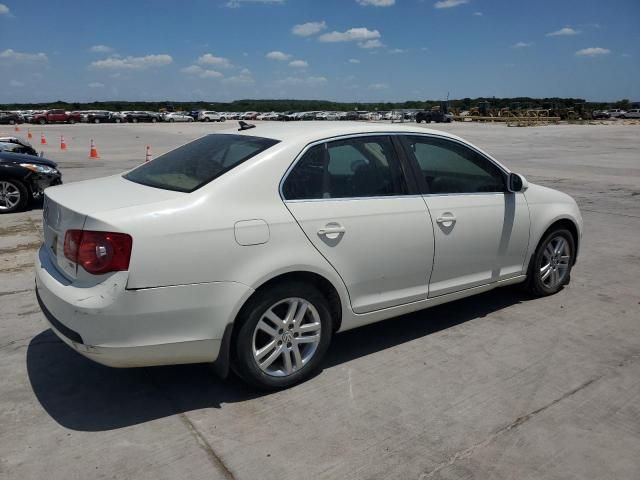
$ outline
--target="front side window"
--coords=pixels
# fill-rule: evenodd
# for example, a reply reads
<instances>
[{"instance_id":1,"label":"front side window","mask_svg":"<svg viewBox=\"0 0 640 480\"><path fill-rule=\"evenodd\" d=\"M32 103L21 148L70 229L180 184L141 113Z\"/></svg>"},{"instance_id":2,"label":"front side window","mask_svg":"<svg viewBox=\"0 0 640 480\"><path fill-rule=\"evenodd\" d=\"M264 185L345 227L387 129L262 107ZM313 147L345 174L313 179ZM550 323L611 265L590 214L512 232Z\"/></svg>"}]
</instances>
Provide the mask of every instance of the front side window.
<instances>
[{"instance_id":1,"label":"front side window","mask_svg":"<svg viewBox=\"0 0 640 480\"><path fill-rule=\"evenodd\" d=\"M312 147L303 156L290 173L283 186L283 194L286 200L303 199L355 198L404 195L408 192L406 182L391 140L388 136L367 136L330 142Z\"/></svg>"},{"instance_id":2,"label":"front side window","mask_svg":"<svg viewBox=\"0 0 640 480\"><path fill-rule=\"evenodd\" d=\"M196 140L156 158L151 162L147 163L124 175L127 180L152 187L183 192L192 192L232 169L238 165L276 144L277 140L252 136L238 135L212 134Z\"/></svg>"},{"instance_id":3,"label":"front side window","mask_svg":"<svg viewBox=\"0 0 640 480\"><path fill-rule=\"evenodd\" d=\"M456 142L439 138L415 136L405 136L404 140L407 147L414 156L418 164L421 173L425 180L426 194L478 193L483 192L505 192L505 175L497 166L475 151Z\"/></svg>"}]
</instances>

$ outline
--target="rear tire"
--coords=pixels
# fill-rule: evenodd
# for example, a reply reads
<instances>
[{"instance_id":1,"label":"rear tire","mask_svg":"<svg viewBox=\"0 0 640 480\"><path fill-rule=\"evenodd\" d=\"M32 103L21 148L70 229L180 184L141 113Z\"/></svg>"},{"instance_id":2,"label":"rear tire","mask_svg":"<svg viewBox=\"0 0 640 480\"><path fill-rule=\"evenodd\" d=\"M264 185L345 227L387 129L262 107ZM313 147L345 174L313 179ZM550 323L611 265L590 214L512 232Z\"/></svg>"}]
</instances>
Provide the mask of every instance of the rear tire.
<instances>
[{"instance_id":1,"label":"rear tire","mask_svg":"<svg viewBox=\"0 0 640 480\"><path fill-rule=\"evenodd\" d=\"M9 214L24 210L30 199L29 193L25 185L21 181L13 179L0 179L0 214Z\"/></svg>"},{"instance_id":2,"label":"rear tire","mask_svg":"<svg viewBox=\"0 0 640 480\"><path fill-rule=\"evenodd\" d=\"M563 228L556 228L546 233L540 242L530 261L525 289L533 295L538 297L551 295L556 293L569 283L571 271L575 258L575 241L571 232Z\"/></svg>"},{"instance_id":3,"label":"rear tire","mask_svg":"<svg viewBox=\"0 0 640 480\"><path fill-rule=\"evenodd\" d=\"M246 382L261 389L272 390L290 387L307 379L318 370L329 346L332 335L332 321L329 306L325 297L313 286L302 283L283 283L258 292L243 308L236 321L239 322L237 333L234 338L232 367Z\"/></svg>"}]
</instances>

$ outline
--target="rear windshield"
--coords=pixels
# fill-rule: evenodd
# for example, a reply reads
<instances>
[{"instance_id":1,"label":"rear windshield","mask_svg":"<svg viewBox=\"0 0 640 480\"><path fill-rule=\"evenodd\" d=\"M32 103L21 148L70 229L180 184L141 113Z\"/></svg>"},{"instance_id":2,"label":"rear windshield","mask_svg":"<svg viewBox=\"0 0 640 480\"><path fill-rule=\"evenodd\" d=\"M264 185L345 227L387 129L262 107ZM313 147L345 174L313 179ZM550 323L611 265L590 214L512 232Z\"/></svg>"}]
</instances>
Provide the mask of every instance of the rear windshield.
<instances>
[{"instance_id":1,"label":"rear windshield","mask_svg":"<svg viewBox=\"0 0 640 480\"><path fill-rule=\"evenodd\" d=\"M184 192L192 192L240 164L278 143L277 140L265 138L241 135L211 134L180 147L161 156L124 175L125 178L136 183L163 189Z\"/></svg>"}]
</instances>

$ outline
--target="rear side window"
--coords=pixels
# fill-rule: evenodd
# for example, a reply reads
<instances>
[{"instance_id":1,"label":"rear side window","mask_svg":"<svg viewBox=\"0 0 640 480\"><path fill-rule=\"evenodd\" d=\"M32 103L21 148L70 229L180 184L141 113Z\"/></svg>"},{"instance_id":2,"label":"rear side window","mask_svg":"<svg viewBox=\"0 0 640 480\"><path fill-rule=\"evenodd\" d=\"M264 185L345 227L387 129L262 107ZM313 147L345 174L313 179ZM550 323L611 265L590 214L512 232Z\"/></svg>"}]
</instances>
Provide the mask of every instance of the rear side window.
<instances>
[{"instance_id":1,"label":"rear side window","mask_svg":"<svg viewBox=\"0 0 640 480\"><path fill-rule=\"evenodd\" d=\"M427 190L422 193L441 194L491 192L505 192L505 176L497 166L475 151L456 142L432 137L406 136L404 140L409 149L414 156L424 178Z\"/></svg>"},{"instance_id":2,"label":"rear side window","mask_svg":"<svg viewBox=\"0 0 640 480\"><path fill-rule=\"evenodd\" d=\"M407 185L391 139L386 136L367 136L331 142L315 146L308 150L291 171L283 186L283 195L287 200L345 198L359 198L402 195L408 194Z\"/></svg>"},{"instance_id":3,"label":"rear side window","mask_svg":"<svg viewBox=\"0 0 640 480\"><path fill-rule=\"evenodd\" d=\"M279 141L266 138L238 135L211 134L180 147L159 157L151 162L147 163L123 176L130 181L157 188L183 192L192 192L232 169L236 166L275 145Z\"/></svg>"}]
</instances>

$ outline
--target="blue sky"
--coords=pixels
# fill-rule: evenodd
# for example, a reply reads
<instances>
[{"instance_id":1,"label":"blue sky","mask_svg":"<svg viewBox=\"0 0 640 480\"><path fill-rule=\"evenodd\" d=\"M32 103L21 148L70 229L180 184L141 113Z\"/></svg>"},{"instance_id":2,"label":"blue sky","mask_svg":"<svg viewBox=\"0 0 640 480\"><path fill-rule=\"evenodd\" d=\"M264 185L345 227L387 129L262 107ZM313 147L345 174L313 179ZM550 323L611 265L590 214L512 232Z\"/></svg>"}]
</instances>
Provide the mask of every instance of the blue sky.
<instances>
[{"instance_id":1,"label":"blue sky","mask_svg":"<svg viewBox=\"0 0 640 480\"><path fill-rule=\"evenodd\" d=\"M0 0L0 103L55 100L80 101L119 99L126 100L195 100L226 101L245 98L291 98L348 101L399 101L413 99L459 98L483 96L580 97L597 102L626 98L640 101L640 0L181 0L104 0Z\"/></svg>"}]
</instances>

